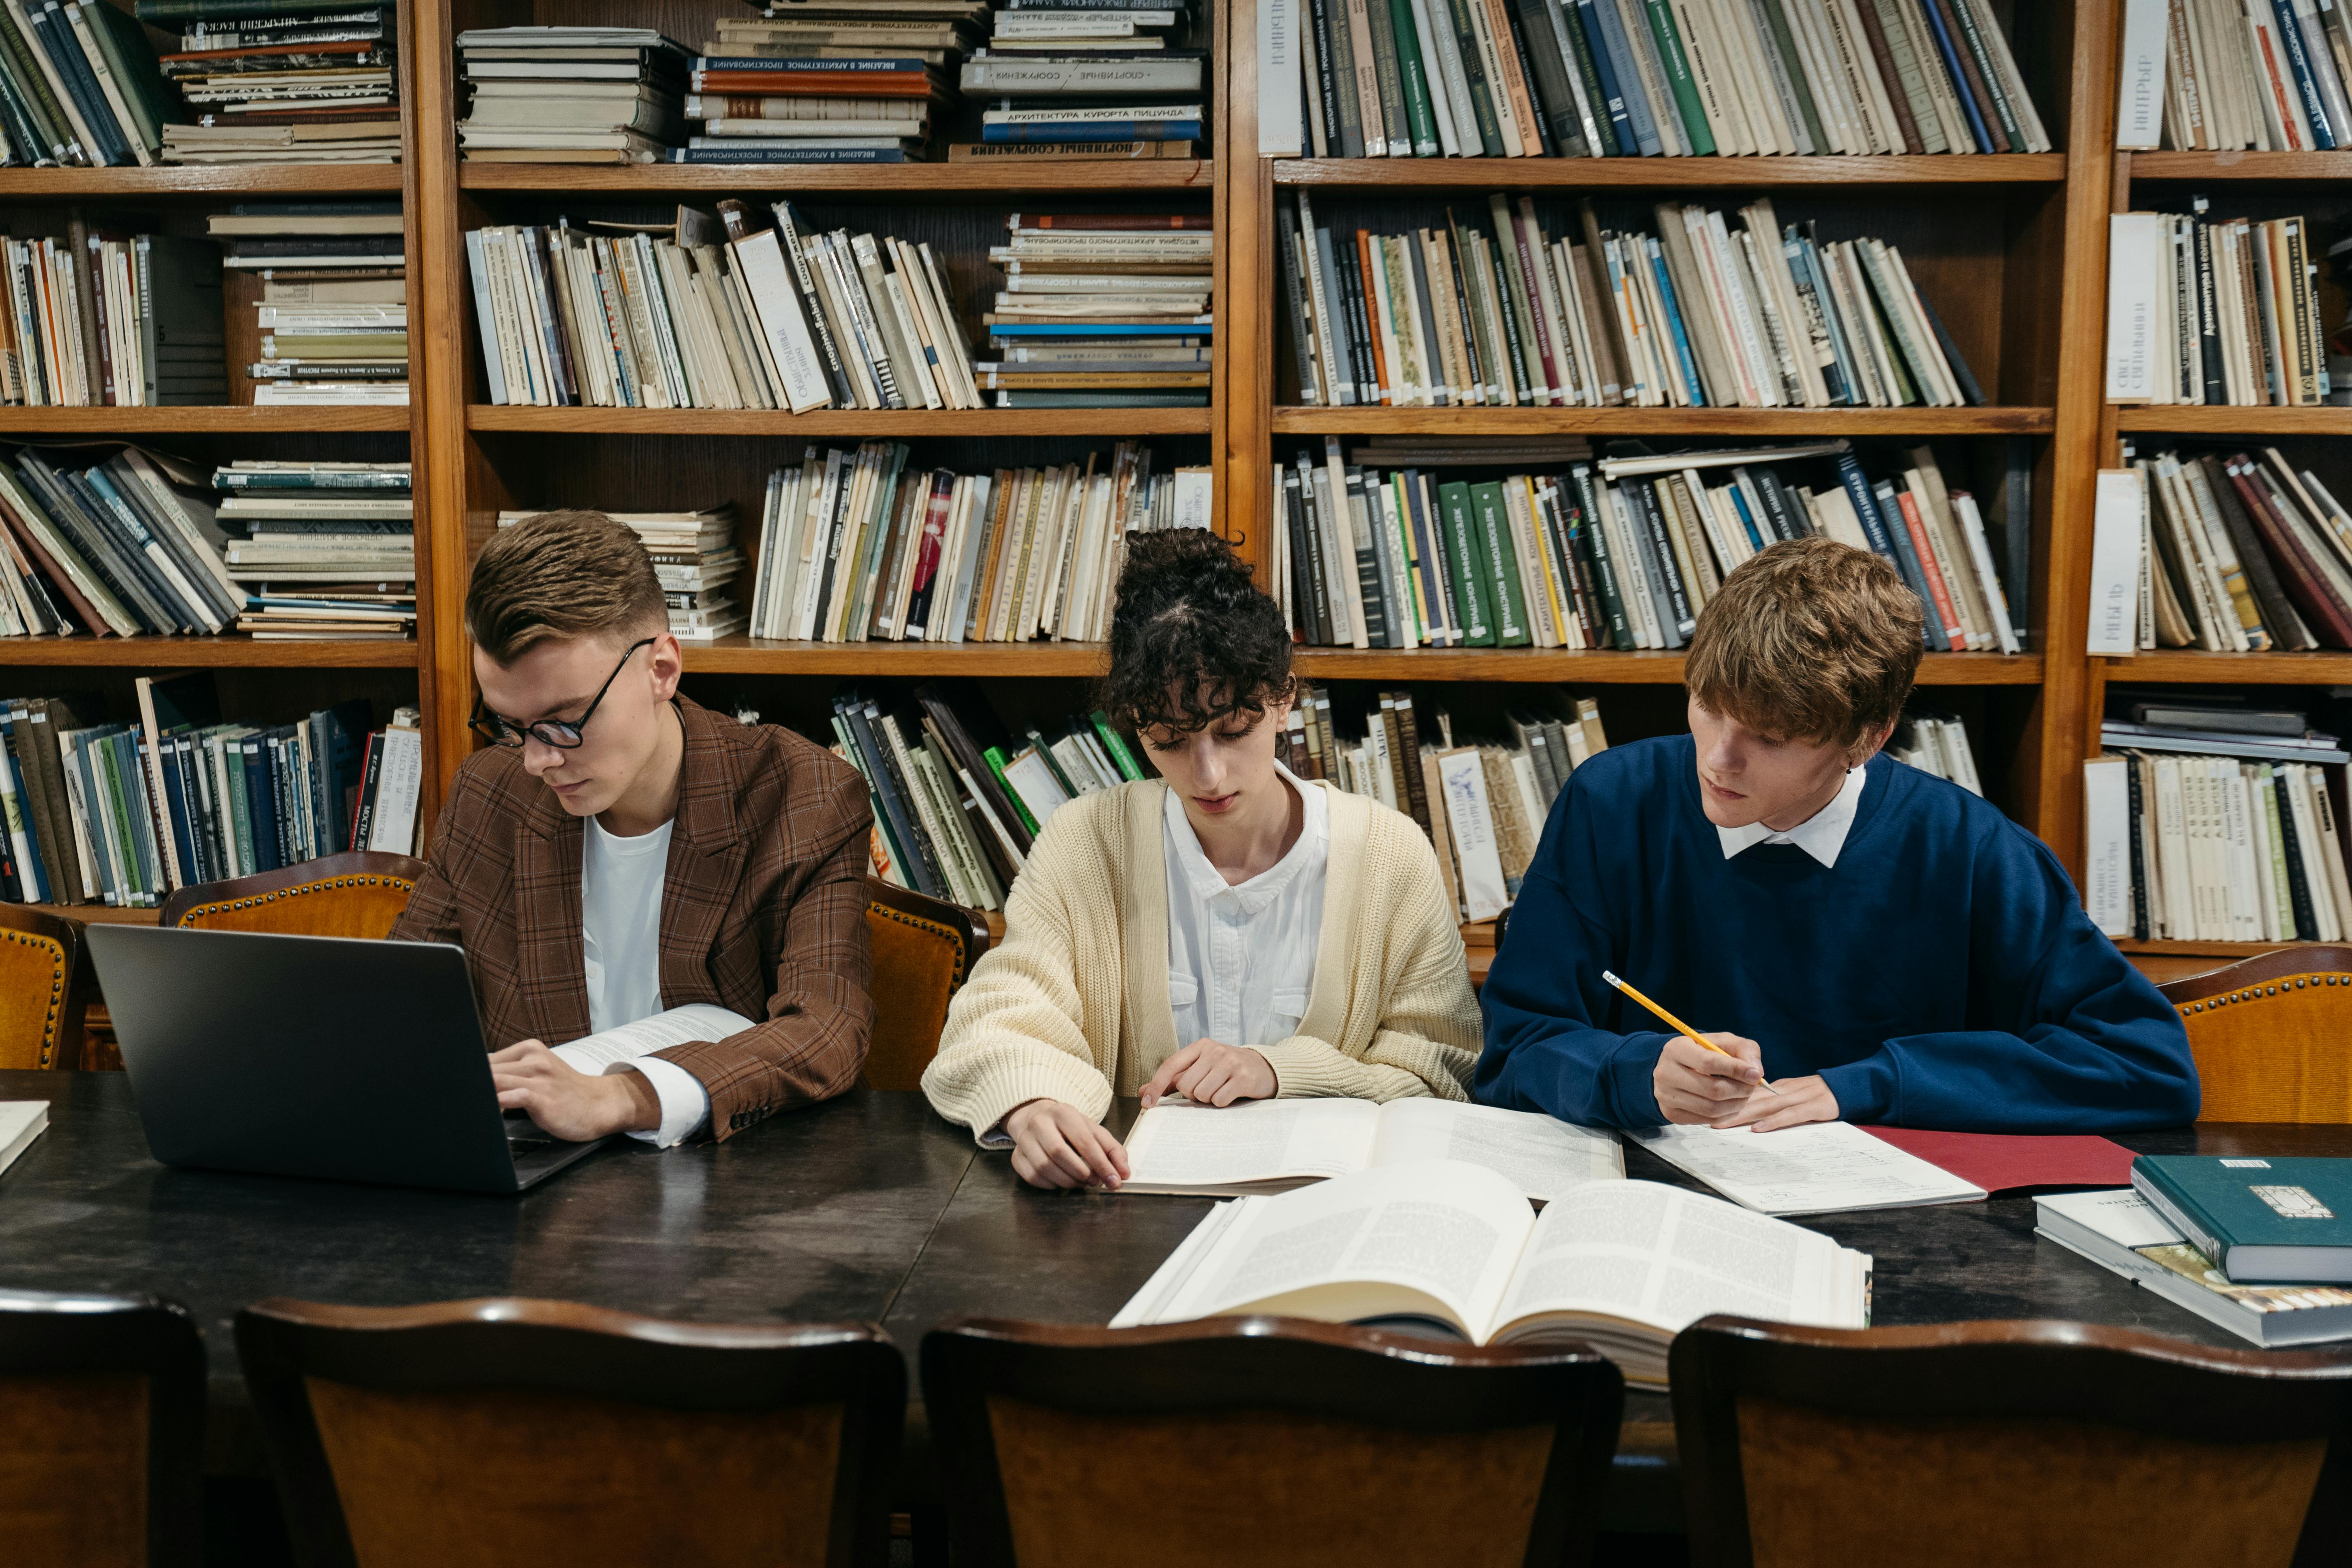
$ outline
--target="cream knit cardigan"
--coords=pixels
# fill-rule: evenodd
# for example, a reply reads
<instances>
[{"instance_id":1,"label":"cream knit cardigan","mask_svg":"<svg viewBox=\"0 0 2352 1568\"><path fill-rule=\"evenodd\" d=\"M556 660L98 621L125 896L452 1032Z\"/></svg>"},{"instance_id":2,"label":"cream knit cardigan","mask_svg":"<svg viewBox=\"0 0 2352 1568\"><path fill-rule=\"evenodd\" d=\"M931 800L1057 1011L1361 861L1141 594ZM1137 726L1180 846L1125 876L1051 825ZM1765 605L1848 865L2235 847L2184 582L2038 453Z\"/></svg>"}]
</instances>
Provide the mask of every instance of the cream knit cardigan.
<instances>
[{"instance_id":1,"label":"cream knit cardigan","mask_svg":"<svg viewBox=\"0 0 2352 1568\"><path fill-rule=\"evenodd\" d=\"M1057 808L1007 899L1005 940L982 956L953 1003L922 1087L939 1113L983 1135L1019 1104L1043 1097L1066 1101L1099 1121L1117 1095L1132 1097L1179 1046L1168 991L1168 904L1162 837L1167 786L1155 779L1090 794ZM1372 801L1318 784L1328 798L1330 845L1314 982L1297 1035L1258 1047L1275 1069L1281 1097L1353 1097L1381 1100L1422 1094L1463 1100L1483 1035L1463 948L1430 843L1410 819Z\"/></svg>"}]
</instances>

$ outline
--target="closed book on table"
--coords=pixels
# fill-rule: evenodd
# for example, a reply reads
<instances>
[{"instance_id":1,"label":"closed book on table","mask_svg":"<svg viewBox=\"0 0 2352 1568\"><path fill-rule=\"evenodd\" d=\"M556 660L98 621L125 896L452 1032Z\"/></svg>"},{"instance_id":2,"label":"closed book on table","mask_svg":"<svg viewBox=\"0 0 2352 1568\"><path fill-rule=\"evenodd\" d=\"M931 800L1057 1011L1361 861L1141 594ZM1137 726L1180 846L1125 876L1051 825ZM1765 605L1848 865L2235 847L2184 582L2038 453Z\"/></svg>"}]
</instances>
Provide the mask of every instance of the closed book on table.
<instances>
[{"instance_id":1,"label":"closed book on table","mask_svg":"<svg viewBox=\"0 0 2352 1568\"><path fill-rule=\"evenodd\" d=\"M2232 1282L2352 1283L2352 1160L2316 1157L2188 1155L2143 1156L2132 1167L2133 1188L2187 1237Z\"/></svg>"}]
</instances>

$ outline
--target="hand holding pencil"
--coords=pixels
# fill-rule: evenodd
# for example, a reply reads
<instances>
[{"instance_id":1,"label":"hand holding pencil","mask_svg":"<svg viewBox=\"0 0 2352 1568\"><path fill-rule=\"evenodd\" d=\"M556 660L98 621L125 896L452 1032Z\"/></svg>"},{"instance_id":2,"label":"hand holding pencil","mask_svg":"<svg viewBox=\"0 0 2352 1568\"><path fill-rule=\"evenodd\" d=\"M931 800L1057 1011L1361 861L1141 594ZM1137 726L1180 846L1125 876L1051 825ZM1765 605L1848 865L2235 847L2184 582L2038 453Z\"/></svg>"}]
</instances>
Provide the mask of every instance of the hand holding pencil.
<instances>
[{"instance_id":1,"label":"hand holding pencil","mask_svg":"<svg viewBox=\"0 0 2352 1568\"><path fill-rule=\"evenodd\" d=\"M1743 1082L1738 1076L1709 1068L1695 1069L1700 1082L1682 1091L1685 1098L1696 1099L1700 1103L1678 1107L1668 1103L1668 1064L1663 1057L1658 1073L1661 1109L1674 1121L1714 1121L1722 1111L1712 1100L1733 1097L1717 1093L1716 1085ZM1613 973L1604 970L1602 979L1650 1012L1685 1039L1705 1051L1733 1064L1744 1064L1742 1058L1695 1030ZM1759 1076L1755 1086L1775 1096L1780 1091L1763 1079ZM1687 1113L1675 1115L1677 1108Z\"/></svg>"}]
</instances>

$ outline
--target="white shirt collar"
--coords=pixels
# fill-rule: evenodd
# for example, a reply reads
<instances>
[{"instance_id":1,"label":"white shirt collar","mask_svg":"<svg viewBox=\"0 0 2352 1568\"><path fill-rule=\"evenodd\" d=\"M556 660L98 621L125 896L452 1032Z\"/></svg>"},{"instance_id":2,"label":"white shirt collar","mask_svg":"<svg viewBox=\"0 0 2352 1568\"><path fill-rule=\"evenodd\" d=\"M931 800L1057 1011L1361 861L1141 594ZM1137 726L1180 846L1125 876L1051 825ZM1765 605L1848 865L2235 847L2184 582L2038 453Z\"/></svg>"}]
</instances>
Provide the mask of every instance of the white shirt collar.
<instances>
[{"instance_id":1,"label":"white shirt collar","mask_svg":"<svg viewBox=\"0 0 2352 1568\"><path fill-rule=\"evenodd\" d=\"M1757 844L1795 844L1825 868L1833 868L1853 822L1866 778L1866 764L1850 769L1838 794L1811 818L1785 832L1775 832L1760 822L1739 827L1717 827L1725 858L1729 859Z\"/></svg>"},{"instance_id":2,"label":"white shirt collar","mask_svg":"<svg viewBox=\"0 0 2352 1568\"><path fill-rule=\"evenodd\" d=\"M1206 858L1177 793L1171 789L1166 792L1164 827L1176 861L1193 897L1204 903L1221 897L1232 896L1245 915L1272 902L1322 851L1328 839L1328 805L1322 791L1299 782L1277 761L1274 772L1299 796L1304 809L1301 835L1289 851L1271 868L1241 884L1230 884Z\"/></svg>"}]
</instances>

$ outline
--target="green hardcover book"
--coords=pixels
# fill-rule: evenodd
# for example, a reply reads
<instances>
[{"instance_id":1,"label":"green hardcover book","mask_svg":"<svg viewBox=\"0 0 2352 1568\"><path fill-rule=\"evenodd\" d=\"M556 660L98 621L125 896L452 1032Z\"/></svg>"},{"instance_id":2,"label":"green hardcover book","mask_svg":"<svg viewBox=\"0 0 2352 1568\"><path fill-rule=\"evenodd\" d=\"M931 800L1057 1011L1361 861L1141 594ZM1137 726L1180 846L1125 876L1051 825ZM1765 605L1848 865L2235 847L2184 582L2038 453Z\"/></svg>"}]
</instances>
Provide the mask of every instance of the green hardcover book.
<instances>
[{"instance_id":1,"label":"green hardcover book","mask_svg":"<svg viewBox=\"0 0 2352 1568\"><path fill-rule=\"evenodd\" d=\"M2233 1283L2352 1283L2352 1158L2141 1154L2132 1163L2132 1187L2187 1237Z\"/></svg>"},{"instance_id":2,"label":"green hardcover book","mask_svg":"<svg viewBox=\"0 0 2352 1568\"><path fill-rule=\"evenodd\" d=\"M1505 149L1477 41L1476 31L1467 6L1475 0L1444 0L1452 19L1485 154L1491 157L1505 156Z\"/></svg>"},{"instance_id":3,"label":"green hardcover book","mask_svg":"<svg viewBox=\"0 0 2352 1568\"><path fill-rule=\"evenodd\" d=\"M1601 503L1588 467L1579 466L1570 474L1580 499L1580 533L1591 552L1595 581L1609 624L1610 636L1618 650L1633 651L1638 646L1628 618L1615 565L1609 549L1606 530L1601 525L1599 507Z\"/></svg>"},{"instance_id":4,"label":"green hardcover book","mask_svg":"<svg viewBox=\"0 0 2352 1568\"><path fill-rule=\"evenodd\" d=\"M1146 776L1134 755L1111 722L1106 710L1097 710L1087 716L1104 749L1125 779L1131 782L1140 781Z\"/></svg>"},{"instance_id":5,"label":"green hardcover book","mask_svg":"<svg viewBox=\"0 0 2352 1568\"><path fill-rule=\"evenodd\" d=\"M1007 776L1005 758L1002 747L990 747L982 754L983 760L1011 805L1034 839L1041 826Z\"/></svg>"},{"instance_id":6,"label":"green hardcover book","mask_svg":"<svg viewBox=\"0 0 2352 1568\"><path fill-rule=\"evenodd\" d=\"M174 93L164 83L157 56L144 28L127 16L106 4L89 4L81 7L93 37L132 117L133 124L123 129L138 137L152 153L162 149L162 124L184 118Z\"/></svg>"},{"instance_id":7,"label":"green hardcover book","mask_svg":"<svg viewBox=\"0 0 2352 1568\"><path fill-rule=\"evenodd\" d=\"M1663 68L1675 100L1678 119L1696 155L1712 155L1718 151L1688 66L1688 62L1667 0L1644 0L1650 26L1657 42Z\"/></svg>"},{"instance_id":8,"label":"green hardcover book","mask_svg":"<svg viewBox=\"0 0 2352 1568\"><path fill-rule=\"evenodd\" d=\"M1363 11L1373 61L1375 92L1381 105L1384 144L1391 156L1409 140L1411 133L1402 81L1401 64L1392 22L1391 7L1381 0L1369 0Z\"/></svg>"},{"instance_id":9,"label":"green hardcover book","mask_svg":"<svg viewBox=\"0 0 2352 1568\"><path fill-rule=\"evenodd\" d=\"M1574 53L1572 66L1583 86L1586 103L1592 106L1591 121L1599 143L1592 149L1596 156L1619 156L1623 150L1618 141L1593 58L1594 42L1587 37L1580 14L1570 5L1563 5L1559 13Z\"/></svg>"},{"instance_id":10,"label":"green hardcover book","mask_svg":"<svg viewBox=\"0 0 2352 1568\"><path fill-rule=\"evenodd\" d=\"M1427 65L1422 53L1410 0L1389 0L1407 123L1416 157L1441 156L1443 149L1434 118L1433 102L1428 89Z\"/></svg>"},{"instance_id":11,"label":"green hardcover book","mask_svg":"<svg viewBox=\"0 0 2352 1568\"><path fill-rule=\"evenodd\" d=\"M1457 609L1464 621L1464 647L1496 647L1491 595L1486 574L1479 569L1480 554L1477 547L1470 488L1465 482L1454 481L1438 487L1440 530L1444 544L1445 559Z\"/></svg>"},{"instance_id":12,"label":"green hardcover book","mask_svg":"<svg viewBox=\"0 0 2352 1568\"><path fill-rule=\"evenodd\" d=\"M252 731L238 727L226 730L215 743L227 781L227 795L231 830L235 837L238 864L244 873L250 874L259 864L254 841L242 742Z\"/></svg>"},{"instance_id":13,"label":"green hardcover book","mask_svg":"<svg viewBox=\"0 0 2352 1568\"><path fill-rule=\"evenodd\" d=\"M1473 521L1478 552L1496 585L1496 647L1523 647L1531 643L1518 561L1511 542L1500 482L1490 481L1471 487Z\"/></svg>"},{"instance_id":14,"label":"green hardcover book","mask_svg":"<svg viewBox=\"0 0 2352 1568\"><path fill-rule=\"evenodd\" d=\"M1813 150L1818 155L1830 153L1830 143L1821 121L1809 79L1784 8L1784 0L1761 0L1761 7L1769 21L1774 47L1779 53ZM1898 84L1888 84L1891 89L1900 89Z\"/></svg>"}]
</instances>

